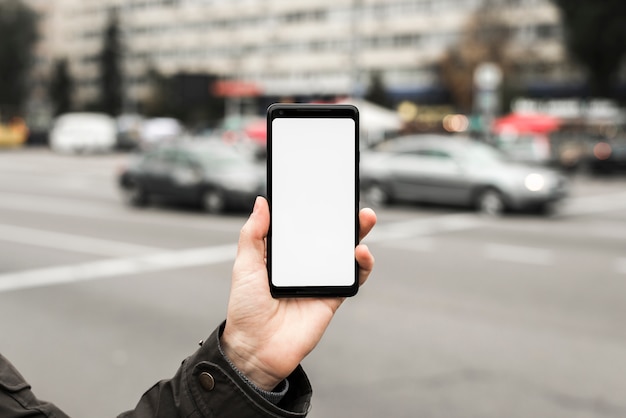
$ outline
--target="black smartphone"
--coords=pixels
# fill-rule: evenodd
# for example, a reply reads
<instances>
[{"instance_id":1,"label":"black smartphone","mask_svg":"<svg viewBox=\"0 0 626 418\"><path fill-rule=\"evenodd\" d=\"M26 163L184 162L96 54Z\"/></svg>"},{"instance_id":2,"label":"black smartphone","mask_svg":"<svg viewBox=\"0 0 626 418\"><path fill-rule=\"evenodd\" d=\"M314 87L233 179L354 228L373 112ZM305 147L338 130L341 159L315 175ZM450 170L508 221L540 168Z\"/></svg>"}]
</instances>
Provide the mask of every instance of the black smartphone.
<instances>
[{"instance_id":1,"label":"black smartphone","mask_svg":"<svg viewBox=\"0 0 626 418\"><path fill-rule=\"evenodd\" d=\"M296 104L274 104L269 107L267 113L267 194L270 210L270 228L267 240L267 265L272 297L353 296L358 292L358 266L353 253L358 242L359 168L359 114L357 108L350 105Z\"/></svg>"}]
</instances>

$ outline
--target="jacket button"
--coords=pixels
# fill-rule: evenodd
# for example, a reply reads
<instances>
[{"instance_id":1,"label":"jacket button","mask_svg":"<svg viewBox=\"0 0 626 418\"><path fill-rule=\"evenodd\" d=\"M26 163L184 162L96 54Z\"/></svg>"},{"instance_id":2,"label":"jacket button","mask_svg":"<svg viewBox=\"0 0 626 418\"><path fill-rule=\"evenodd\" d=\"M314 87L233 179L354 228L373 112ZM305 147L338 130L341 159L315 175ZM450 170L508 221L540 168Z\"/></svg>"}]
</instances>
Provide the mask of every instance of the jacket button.
<instances>
[{"instance_id":1,"label":"jacket button","mask_svg":"<svg viewBox=\"0 0 626 418\"><path fill-rule=\"evenodd\" d=\"M202 372L199 376L200 385L207 391L211 391L214 389L215 385L215 381L213 377L210 373L206 372Z\"/></svg>"}]
</instances>

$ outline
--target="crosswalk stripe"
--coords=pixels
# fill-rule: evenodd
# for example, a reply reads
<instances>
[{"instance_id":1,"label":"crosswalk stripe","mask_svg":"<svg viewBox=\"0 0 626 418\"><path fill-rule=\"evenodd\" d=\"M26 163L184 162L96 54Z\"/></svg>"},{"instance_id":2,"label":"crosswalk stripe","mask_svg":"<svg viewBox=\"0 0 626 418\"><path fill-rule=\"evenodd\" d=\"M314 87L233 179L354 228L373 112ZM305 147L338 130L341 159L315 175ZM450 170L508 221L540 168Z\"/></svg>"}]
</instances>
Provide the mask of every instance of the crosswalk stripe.
<instances>
[{"instance_id":1,"label":"crosswalk stripe","mask_svg":"<svg viewBox=\"0 0 626 418\"><path fill-rule=\"evenodd\" d=\"M484 248L484 254L486 258L504 261L527 264L548 266L554 264L554 255L552 250L532 247L494 243L487 243Z\"/></svg>"},{"instance_id":2,"label":"crosswalk stripe","mask_svg":"<svg viewBox=\"0 0 626 418\"><path fill-rule=\"evenodd\" d=\"M108 256L125 256L161 252L163 248L158 248L104 239L80 236L72 234L40 230L31 228L0 224L0 241L4 241L23 244L50 248L88 254Z\"/></svg>"},{"instance_id":3,"label":"crosswalk stripe","mask_svg":"<svg viewBox=\"0 0 626 418\"><path fill-rule=\"evenodd\" d=\"M97 261L71 265L61 266L10 273L0 275L0 292L4 292L30 288L79 282L114 277L183 268L214 264L233 260L236 254L236 243L218 246L174 251L169 251L146 255Z\"/></svg>"}]
</instances>

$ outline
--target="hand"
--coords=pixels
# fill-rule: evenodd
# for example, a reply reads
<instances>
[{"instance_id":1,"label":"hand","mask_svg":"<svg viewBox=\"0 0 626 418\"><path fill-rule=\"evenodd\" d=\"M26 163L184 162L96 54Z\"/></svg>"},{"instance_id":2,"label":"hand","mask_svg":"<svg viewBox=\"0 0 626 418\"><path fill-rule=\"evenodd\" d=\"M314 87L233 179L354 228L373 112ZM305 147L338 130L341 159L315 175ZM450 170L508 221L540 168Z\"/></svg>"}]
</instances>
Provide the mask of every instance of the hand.
<instances>
[{"instance_id":1,"label":"hand","mask_svg":"<svg viewBox=\"0 0 626 418\"><path fill-rule=\"evenodd\" d=\"M262 389L270 391L291 373L314 348L320 340L336 311L345 298L288 298L274 299L270 294L266 264L265 239L268 233L270 218L268 203L264 198L258 196L251 215L241 231L236 259L234 263L230 298L228 306L226 324L221 340L224 353L246 377ZM366 281L374 265L374 259L367 246L360 244L355 248L355 257L360 267L359 278L360 286ZM376 214L370 209L362 209L359 214L360 228L359 235L361 241L376 224Z\"/></svg>"}]
</instances>

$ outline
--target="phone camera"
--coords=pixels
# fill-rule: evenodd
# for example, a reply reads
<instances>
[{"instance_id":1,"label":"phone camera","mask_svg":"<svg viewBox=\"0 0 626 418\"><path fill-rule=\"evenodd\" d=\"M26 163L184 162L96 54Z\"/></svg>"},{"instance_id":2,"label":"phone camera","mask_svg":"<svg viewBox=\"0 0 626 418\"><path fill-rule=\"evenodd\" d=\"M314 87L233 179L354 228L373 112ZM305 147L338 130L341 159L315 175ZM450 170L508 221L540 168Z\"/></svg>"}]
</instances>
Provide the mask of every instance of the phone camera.
<instances>
[{"instance_id":1,"label":"phone camera","mask_svg":"<svg viewBox=\"0 0 626 418\"><path fill-rule=\"evenodd\" d=\"M278 115L283 115L284 113L283 109L282 111L281 109L278 113L280 114Z\"/></svg>"}]
</instances>

